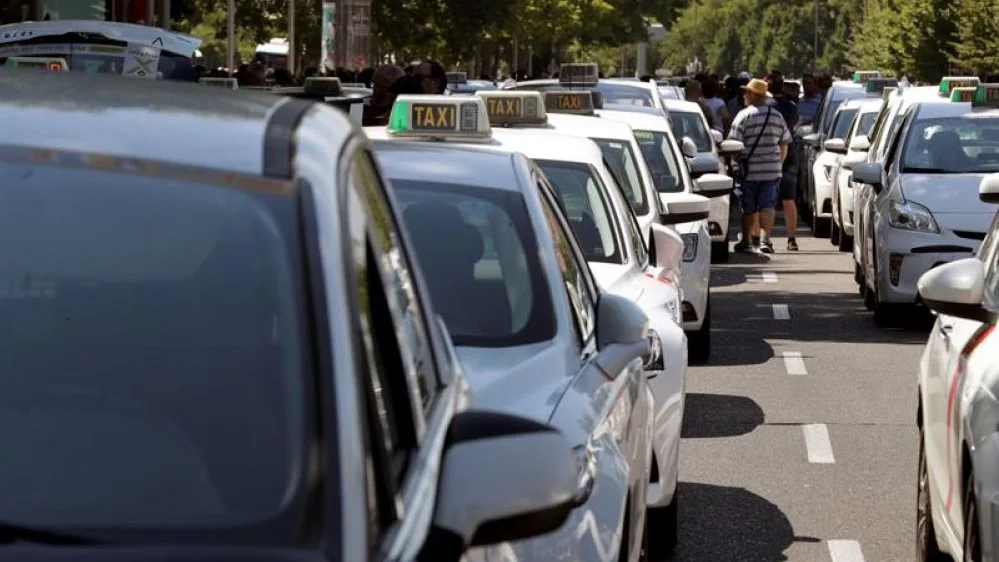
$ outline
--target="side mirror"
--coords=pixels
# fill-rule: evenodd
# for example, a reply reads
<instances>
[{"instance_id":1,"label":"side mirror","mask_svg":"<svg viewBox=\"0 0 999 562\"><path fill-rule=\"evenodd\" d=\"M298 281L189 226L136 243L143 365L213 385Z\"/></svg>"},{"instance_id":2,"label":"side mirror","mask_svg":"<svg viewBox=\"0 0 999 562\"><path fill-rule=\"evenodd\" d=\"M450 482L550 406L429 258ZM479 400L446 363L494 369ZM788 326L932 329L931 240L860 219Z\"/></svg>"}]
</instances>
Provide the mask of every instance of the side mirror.
<instances>
[{"instance_id":1,"label":"side mirror","mask_svg":"<svg viewBox=\"0 0 999 562\"><path fill-rule=\"evenodd\" d=\"M846 144L844 139L836 138L828 139L823 143L823 148L827 151L834 153L841 154L846 154Z\"/></svg>"},{"instance_id":2,"label":"side mirror","mask_svg":"<svg viewBox=\"0 0 999 562\"><path fill-rule=\"evenodd\" d=\"M999 173L996 173L984 176L980 182L979 191L979 197L982 202L993 204L999 204Z\"/></svg>"},{"instance_id":3,"label":"side mirror","mask_svg":"<svg viewBox=\"0 0 999 562\"><path fill-rule=\"evenodd\" d=\"M674 225L707 219L710 213L711 201L704 196L687 193L663 193L659 195L661 203L666 212L660 216L660 223L667 225Z\"/></svg>"},{"instance_id":4,"label":"side mirror","mask_svg":"<svg viewBox=\"0 0 999 562\"><path fill-rule=\"evenodd\" d=\"M693 158L697 156L698 152L697 147L693 140L686 136L682 138L681 145L681 150L684 156L688 158Z\"/></svg>"},{"instance_id":5,"label":"side mirror","mask_svg":"<svg viewBox=\"0 0 999 562\"><path fill-rule=\"evenodd\" d=\"M470 410L456 414L451 423L441 461L441 473L432 530L424 544L420 559L456 560L467 547L520 540L548 533L562 526L575 506L575 498L579 492L576 456L568 439L552 427L529 419L498 412Z\"/></svg>"},{"instance_id":6,"label":"side mirror","mask_svg":"<svg viewBox=\"0 0 999 562\"><path fill-rule=\"evenodd\" d=\"M817 133L810 133L802 137L802 140L805 144L814 148L818 148L821 136Z\"/></svg>"},{"instance_id":7,"label":"side mirror","mask_svg":"<svg viewBox=\"0 0 999 562\"><path fill-rule=\"evenodd\" d=\"M648 334L648 318L638 305L629 298L609 293L602 293L597 304L597 324L596 333L598 353L597 362L605 373L613 374L621 372L633 361L641 361L649 354L647 332Z\"/></svg>"},{"instance_id":8,"label":"side mirror","mask_svg":"<svg viewBox=\"0 0 999 562\"><path fill-rule=\"evenodd\" d=\"M849 149L851 152L855 151L862 152L867 152L870 148L870 141L867 135L859 135L854 137L850 142Z\"/></svg>"},{"instance_id":9,"label":"side mirror","mask_svg":"<svg viewBox=\"0 0 999 562\"><path fill-rule=\"evenodd\" d=\"M853 181L870 185L878 192L883 185L883 168L881 164L874 162L865 162L854 167L853 174Z\"/></svg>"},{"instance_id":10,"label":"side mirror","mask_svg":"<svg viewBox=\"0 0 999 562\"><path fill-rule=\"evenodd\" d=\"M719 163L717 158L713 154L708 153L704 154L700 154L688 160L688 168L692 176L696 178L709 173L717 173L719 169Z\"/></svg>"},{"instance_id":11,"label":"side mirror","mask_svg":"<svg viewBox=\"0 0 999 562\"><path fill-rule=\"evenodd\" d=\"M723 142L724 138L723 134L719 131L715 129L711 129L710 132L712 138L715 144L719 144Z\"/></svg>"},{"instance_id":12,"label":"side mirror","mask_svg":"<svg viewBox=\"0 0 999 562\"><path fill-rule=\"evenodd\" d=\"M733 179L728 176L715 173L707 173L694 180L693 192L704 197L720 197L729 194L733 188Z\"/></svg>"},{"instance_id":13,"label":"side mirror","mask_svg":"<svg viewBox=\"0 0 999 562\"><path fill-rule=\"evenodd\" d=\"M925 305L937 313L983 322L990 322L996 315L983 307L985 278L984 264L977 258L965 258L936 267L923 274L916 285Z\"/></svg>"},{"instance_id":14,"label":"side mirror","mask_svg":"<svg viewBox=\"0 0 999 562\"><path fill-rule=\"evenodd\" d=\"M718 149L719 153L724 156L732 156L740 154L744 151L745 147L744 143L741 141L728 139L730 140L725 140L720 143Z\"/></svg>"},{"instance_id":15,"label":"side mirror","mask_svg":"<svg viewBox=\"0 0 999 562\"><path fill-rule=\"evenodd\" d=\"M651 226L651 234L654 250L653 256L654 260L654 265L669 270L680 271L684 249L684 243L682 237L673 230L661 224L653 223Z\"/></svg>"},{"instance_id":16,"label":"side mirror","mask_svg":"<svg viewBox=\"0 0 999 562\"><path fill-rule=\"evenodd\" d=\"M810 125L802 125L798 127L794 130L793 136L799 138L803 138L813 133L814 131L813 126L809 124Z\"/></svg>"}]
</instances>

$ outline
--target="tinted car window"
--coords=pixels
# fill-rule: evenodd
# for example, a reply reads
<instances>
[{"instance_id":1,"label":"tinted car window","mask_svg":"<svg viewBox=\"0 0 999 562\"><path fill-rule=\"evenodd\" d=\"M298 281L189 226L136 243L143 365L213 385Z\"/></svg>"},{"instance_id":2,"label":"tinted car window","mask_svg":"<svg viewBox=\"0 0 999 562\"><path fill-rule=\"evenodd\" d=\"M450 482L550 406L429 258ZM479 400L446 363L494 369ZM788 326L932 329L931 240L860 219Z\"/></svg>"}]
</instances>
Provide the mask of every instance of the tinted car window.
<instances>
[{"instance_id":1,"label":"tinted car window","mask_svg":"<svg viewBox=\"0 0 999 562\"><path fill-rule=\"evenodd\" d=\"M972 114L958 117L916 119L905 133L906 137L904 142L902 166L904 172L949 173L991 173L999 171L999 117Z\"/></svg>"},{"instance_id":2,"label":"tinted car window","mask_svg":"<svg viewBox=\"0 0 999 562\"><path fill-rule=\"evenodd\" d=\"M556 190L586 260L591 261L611 263L622 263L622 257L615 235L615 227L609 205L593 169L586 164L570 162L537 160L538 164Z\"/></svg>"},{"instance_id":3,"label":"tinted car window","mask_svg":"<svg viewBox=\"0 0 999 562\"><path fill-rule=\"evenodd\" d=\"M621 186L632 209L636 214L643 215L647 213L649 208L644 185L638 167L637 159L630 143L626 141L607 139L592 139L600 148L606 161L612 167L616 177L622 182Z\"/></svg>"},{"instance_id":4,"label":"tinted car window","mask_svg":"<svg viewBox=\"0 0 999 562\"><path fill-rule=\"evenodd\" d=\"M392 178L392 186L403 210L403 218L430 289L435 310L444 318L455 344L461 346L504 347L529 344L550 339L554 334L553 311L547 284L536 258L536 242L522 196L515 192L464 185Z\"/></svg>"},{"instance_id":5,"label":"tinted car window","mask_svg":"<svg viewBox=\"0 0 999 562\"><path fill-rule=\"evenodd\" d=\"M694 142L697 147L698 152L712 152L713 142L707 129L700 113L674 111L670 113L669 118L674 135L678 140L684 137L689 137Z\"/></svg>"},{"instance_id":6,"label":"tinted car window","mask_svg":"<svg viewBox=\"0 0 999 562\"><path fill-rule=\"evenodd\" d=\"M0 402L0 450L5 451L0 494L8 501L0 518L41 527L134 528L215 528L263 522L276 516L294 496L307 448L308 382L302 343L311 337L303 329L296 201L293 196L200 185L192 182L100 171L0 163Z\"/></svg>"},{"instance_id":7,"label":"tinted car window","mask_svg":"<svg viewBox=\"0 0 999 562\"><path fill-rule=\"evenodd\" d=\"M72 71L95 73L107 73L121 75L125 67L128 44L98 36L75 34L68 34L59 36L47 36L14 43L4 43L0 50L0 66L11 56L54 57L65 59ZM150 75L160 71L162 78L193 82L196 78L190 58L176 53L161 51L156 68L150 68Z\"/></svg>"},{"instance_id":8,"label":"tinted car window","mask_svg":"<svg viewBox=\"0 0 999 562\"><path fill-rule=\"evenodd\" d=\"M635 130L635 137L651 172L657 191L662 192L680 192L684 190L680 167L675 153L671 148L667 134L659 131L645 131Z\"/></svg>"},{"instance_id":9,"label":"tinted car window","mask_svg":"<svg viewBox=\"0 0 999 562\"><path fill-rule=\"evenodd\" d=\"M830 138L837 138L841 139L845 138L854 119L857 113L857 109L846 109L839 112L832 126Z\"/></svg>"},{"instance_id":10,"label":"tinted car window","mask_svg":"<svg viewBox=\"0 0 999 562\"><path fill-rule=\"evenodd\" d=\"M866 113L862 113L859 118L856 134L861 135L869 135L872 131L872 129L878 115L878 112L870 112Z\"/></svg>"}]
</instances>

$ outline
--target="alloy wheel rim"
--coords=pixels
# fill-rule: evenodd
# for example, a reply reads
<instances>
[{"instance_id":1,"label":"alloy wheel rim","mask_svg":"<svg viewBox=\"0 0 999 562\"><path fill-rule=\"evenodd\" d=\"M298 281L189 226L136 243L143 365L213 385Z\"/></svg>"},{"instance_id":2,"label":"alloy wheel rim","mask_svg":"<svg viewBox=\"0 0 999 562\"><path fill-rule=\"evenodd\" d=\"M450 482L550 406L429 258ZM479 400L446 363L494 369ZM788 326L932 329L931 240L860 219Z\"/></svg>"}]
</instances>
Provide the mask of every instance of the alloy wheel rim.
<instances>
[{"instance_id":1,"label":"alloy wheel rim","mask_svg":"<svg viewBox=\"0 0 999 562\"><path fill-rule=\"evenodd\" d=\"M921 438L919 465L919 471L917 491L917 527L916 532L918 561L926 560L928 551L928 541L932 539L929 535L929 517L931 517L929 506L928 478L925 455Z\"/></svg>"}]
</instances>

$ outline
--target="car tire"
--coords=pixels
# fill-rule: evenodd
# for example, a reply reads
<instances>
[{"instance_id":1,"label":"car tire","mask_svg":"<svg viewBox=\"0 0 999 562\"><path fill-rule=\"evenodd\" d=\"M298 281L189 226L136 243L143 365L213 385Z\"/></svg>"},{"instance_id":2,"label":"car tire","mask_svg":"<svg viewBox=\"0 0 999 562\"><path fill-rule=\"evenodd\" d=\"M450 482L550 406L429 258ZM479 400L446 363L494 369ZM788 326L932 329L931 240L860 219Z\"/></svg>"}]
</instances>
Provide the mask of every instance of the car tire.
<instances>
[{"instance_id":1,"label":"car tire","mask_svg":"<svg viewBox=\"0 0 999 562\"><path fill-rule=\"evenodd\" d=\"M706 303L704 319L700 328L697 331L687 332L689 360L692 363L702 363L707 362L710 357L711 325L711 299L709 294Z\"/></svg>"},{"instance_id":2,"label":"car tire","mask_svg":"<svg viewBox=\"0 0 999 562\"><path fill-rule=\"evenodd\" d=\"M841 252L852 252L854 240L853 237L846 234L841 229L838 242L838 250Z\"/></svg>"},{"instance_id":3,"label":"car tire","mask_svg":"<svg viewBox=\"0 0 999 562\"><path fill-rule=\"evenodd\" d=\"M649 539L648 553L651 560L658 562L670 556L674 551L678 543L678 532L679 520L678 516L679 490L677 487L672 503L664 507L647 509L647 528L654 534Z\"/></svg>"},{"instance_id":4,"label":"car tire","mask_svg":"<svg viewBox=\"0 0 999 562\"><path fill-rule=\"evenodd\" d=\"M854 260L854 280L858 285L862 287L864 282L863 275L862 276L860 265ZM863 291L860 292L861 296L863 296Z\"/></svg>"},{"instance_id":5,"label":"car tire","mask_svg":"<svg viewBox=\"0 0 999 562\"><path fill-rule=\"evenodd\" d=\"M919 468L917 484L916 542L916 562L943 562L948 559L940 551L936 539L933 521L928 471L926 458L924 429L920 426L919 439Z\"/></svg>"},{"instance_id":6,"label":"car tire","mask_svg":"<svg viewBox=\"0 0 999 562\"><path fill-rule=\"evenodd\" d=\"M831 218L823 218L818 216L813 213L812 220L812 229L813 237L818 238L826 238L830 236L830 232Z\"/></svg>"},{"instance_id":7,"label":"car tire","mask_svg":"<svg viewBox=\"0 0 999 562\"><path fill-rule=\"evenodd\" d=\"M887 327L892 326L897 318L897 313L901 306L896 304L883 302L880 297L879 289L877 288L879 276L876 258L875 259L874 273L875 277L874 282L875 287L873 291L873 306L872 310L874 323L879 327Z\"/></svg>"},{"instance_id":8,"label":"car tire","mask_svg":"<svg viewBox=\"0 0 999 562\"><path fill-rule=\"evenodd\" d=\"M964 550L963 559L964 562L981 562L981 544L979 538L979 522L977 510L976 493L973 474L968 477L967 488L964 500Z\"/></svg>"},{"instance_id":9,"label":"car tire","mask_svg":"<svg viewBox=\"0 0 999 562\"><path fill-rule=\"evenodd\" d=\"M830 243L834 246L838 246L841 235L841 230L837 224L835 220L830 220Z\"/></svg>"},{"instance_id":10,"label":"car tire","mask_svg":"<svg viewBox=\"0 0 999 562\"><path fill-rule=\"evenodd\" d=\"M711 262L716 264L721 263L728 263L729 259L729 246L727 241L722 241L718 242L712 242L711 247Z\"/></svg>"}]
</instances>

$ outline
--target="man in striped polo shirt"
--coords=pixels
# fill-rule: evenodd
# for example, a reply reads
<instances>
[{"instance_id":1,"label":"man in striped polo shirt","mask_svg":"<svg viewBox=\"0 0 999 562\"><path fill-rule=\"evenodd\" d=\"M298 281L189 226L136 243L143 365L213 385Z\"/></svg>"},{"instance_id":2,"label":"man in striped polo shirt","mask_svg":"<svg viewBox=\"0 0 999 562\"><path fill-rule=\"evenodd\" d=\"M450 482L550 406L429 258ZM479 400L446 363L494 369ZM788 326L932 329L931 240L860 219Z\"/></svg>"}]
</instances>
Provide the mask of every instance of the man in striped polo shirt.
<instances>
[{"instance_id":1,"label":"man in striped polo shirt","mask_svg":"<svg viewBox=\"0 0 999 562\"><path fill-rule=\"evenodd\" d=\"M733 247L736 252L760 252L760 228L771 233L774 223L774 207L778 196L783 164L791 141L791 134L780 112L773 106L767 103L768 84L764 80L754 79L742 88L746 107L738 113L732 123L729 138L743 142L745 146L740 163L745 167L742 185L742 239ZM772 245L763 250L773 253Z\"/></svg>"}]
</instances>

